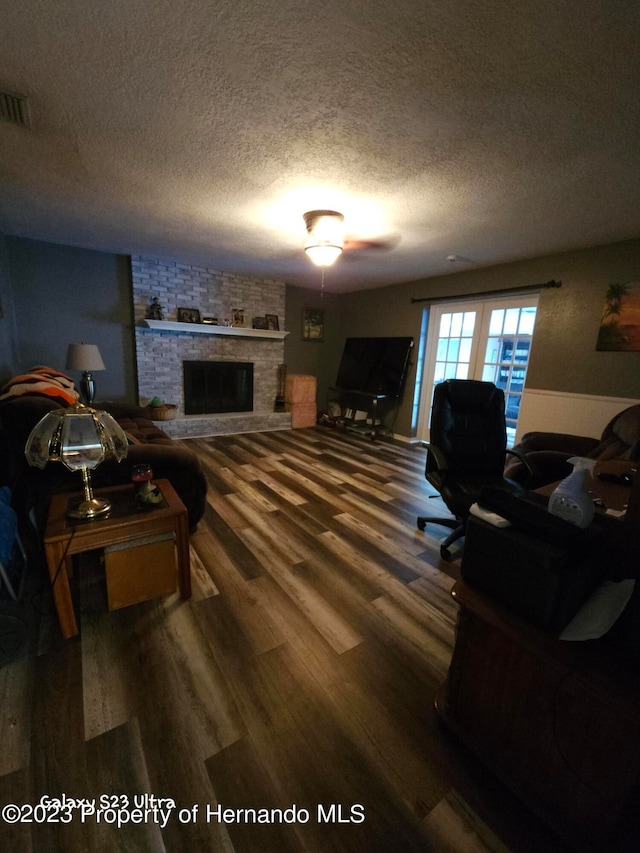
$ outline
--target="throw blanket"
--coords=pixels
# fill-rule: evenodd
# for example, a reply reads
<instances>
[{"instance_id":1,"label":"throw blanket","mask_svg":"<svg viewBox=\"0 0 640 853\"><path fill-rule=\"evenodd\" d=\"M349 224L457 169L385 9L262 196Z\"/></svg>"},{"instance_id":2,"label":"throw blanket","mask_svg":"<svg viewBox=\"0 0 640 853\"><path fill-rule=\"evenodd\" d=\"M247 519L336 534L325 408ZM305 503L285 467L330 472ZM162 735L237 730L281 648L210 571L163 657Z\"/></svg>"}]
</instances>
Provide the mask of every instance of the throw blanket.
<instances>
[{"instance_id":1,"label":"throw blanket","mask_svg":"<svg viewBox=\"0 0 640 853\"><path fill-rule=\"evenodd\" d=\"M73 380L64 374L52 368L44 366L37 366L30 369L28 373L13 377L0 391L0 401L8 400L25 395L34 396L44 396L55 399L63 406L72 405L78 401L79 395L74 386Z\"/></svg>"}]
</instances>

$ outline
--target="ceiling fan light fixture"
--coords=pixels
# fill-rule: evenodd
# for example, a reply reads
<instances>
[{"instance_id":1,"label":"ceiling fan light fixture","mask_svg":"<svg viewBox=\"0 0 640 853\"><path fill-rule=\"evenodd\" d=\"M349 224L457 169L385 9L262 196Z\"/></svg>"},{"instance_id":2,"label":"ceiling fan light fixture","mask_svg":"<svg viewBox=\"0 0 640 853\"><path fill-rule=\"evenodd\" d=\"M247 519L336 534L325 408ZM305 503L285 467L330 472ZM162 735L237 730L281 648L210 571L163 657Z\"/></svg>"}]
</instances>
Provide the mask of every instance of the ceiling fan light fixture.
<instances>
[{"instance_id":1,"label":"ceiling fan light fixture","mask_svg":"<svg viewBox=\"0 0 640 853\"><path fill-rule=\"evenodd\" d=\"M342 252L344 243L343 226L344 217L341 213L330 210L315 210L303 214L308 234L305 251L315 264L323 267L332 265Z\"/></svg>"},{"instance_id":2,"label":"ceiling fan light fixture","mask_svg":"<svg viewBox=\"0 0 640 853\"><path fill-rule=\"evenodd\" d=\"M311 245L305 247L305 251L315 265L323 267L332 265L342 253L342 247L338 246L324 244L322 245Z\"/></svg>"}]
</instances>

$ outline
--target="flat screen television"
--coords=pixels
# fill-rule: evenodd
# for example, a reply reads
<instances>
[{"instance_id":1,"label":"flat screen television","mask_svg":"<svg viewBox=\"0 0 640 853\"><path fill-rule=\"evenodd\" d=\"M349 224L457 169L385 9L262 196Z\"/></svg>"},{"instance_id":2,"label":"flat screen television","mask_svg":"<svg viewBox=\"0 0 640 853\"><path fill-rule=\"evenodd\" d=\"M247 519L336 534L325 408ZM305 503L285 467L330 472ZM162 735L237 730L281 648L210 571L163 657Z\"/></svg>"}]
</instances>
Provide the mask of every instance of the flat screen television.
<instances>
[{"instance_id":1,"label":"flat screen television","mask_svg":"<svg viewBox=\"0 0 640 853\"><path fill-rule=\"evenodd\" d=\"M413 343L413 337L372 337L370 338L350 338L346 339L336 382L336 387L342 390L399 398L402 394L406 378L410 354Z\"/></svg>"}]
</instances>

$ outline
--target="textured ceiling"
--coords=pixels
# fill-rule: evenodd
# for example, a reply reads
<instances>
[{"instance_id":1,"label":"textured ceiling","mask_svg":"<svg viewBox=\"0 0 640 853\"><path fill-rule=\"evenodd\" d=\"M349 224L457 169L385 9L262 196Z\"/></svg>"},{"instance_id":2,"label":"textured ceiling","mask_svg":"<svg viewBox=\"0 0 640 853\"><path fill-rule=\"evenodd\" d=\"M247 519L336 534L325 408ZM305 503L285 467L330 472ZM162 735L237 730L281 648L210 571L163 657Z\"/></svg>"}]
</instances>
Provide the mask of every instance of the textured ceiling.
<instances>
[{"instance_id":1,"label":"textured ceiling","mask_svg":"<svg viewBox=\"0 0 640 853\"><path fill-rule=\"evenodd\" d=\"M303 254L305 210L329 207L344 212L347 237L380 240L385 248L353 250L327 273L326 290L344 292L640 236L640 4L635 0L331 0L321 3L304 0L25 0L4 6L0 38L0 88L28 96L33 128L28 130L0 121L0 232L120 253L149 253L232 272L275 278L303 286L318 287L320 273Z\"/></svg>"}]
</instances>

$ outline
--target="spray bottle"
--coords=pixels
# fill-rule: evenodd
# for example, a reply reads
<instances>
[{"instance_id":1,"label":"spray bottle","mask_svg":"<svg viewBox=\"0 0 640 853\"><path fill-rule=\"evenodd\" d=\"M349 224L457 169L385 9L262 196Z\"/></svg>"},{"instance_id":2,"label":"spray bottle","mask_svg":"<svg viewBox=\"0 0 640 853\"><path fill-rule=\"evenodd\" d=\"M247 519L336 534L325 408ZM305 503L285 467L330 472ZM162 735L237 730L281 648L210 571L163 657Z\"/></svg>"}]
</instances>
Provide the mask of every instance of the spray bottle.
<instances>
[{"instance_id":1,"label":"spray bottle","mask_svg":"<svg viewBox=\"0 0 640 853\"><path fill-rule=\"evenodd\" d=\"M573 472L560 483L550 497L548 505L549 512L581 528L587 528L592 521L595 512L592 499L585 487L585 479L588 471L593 473L596 460L579 457L572 457L567 461L573 465Z\"/></svg>"}]
</instances>

